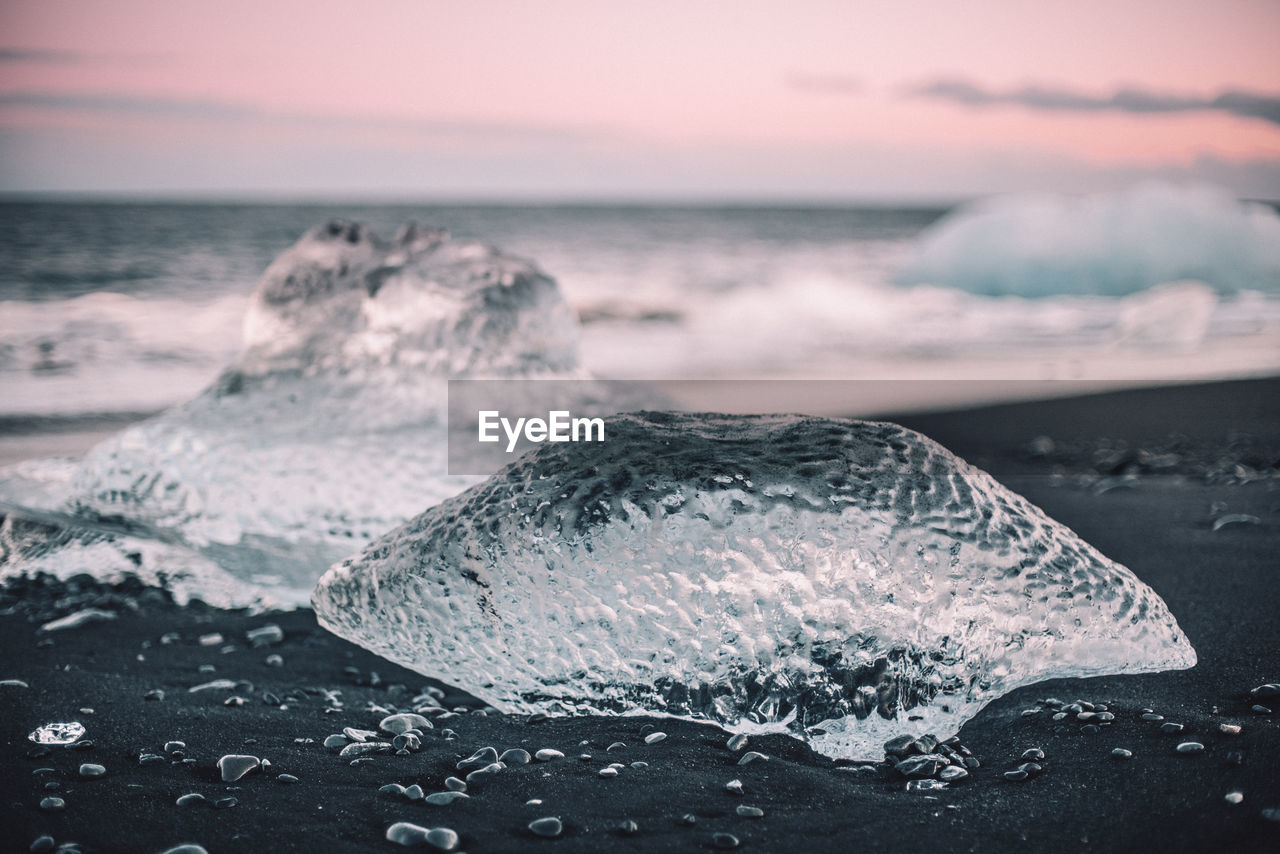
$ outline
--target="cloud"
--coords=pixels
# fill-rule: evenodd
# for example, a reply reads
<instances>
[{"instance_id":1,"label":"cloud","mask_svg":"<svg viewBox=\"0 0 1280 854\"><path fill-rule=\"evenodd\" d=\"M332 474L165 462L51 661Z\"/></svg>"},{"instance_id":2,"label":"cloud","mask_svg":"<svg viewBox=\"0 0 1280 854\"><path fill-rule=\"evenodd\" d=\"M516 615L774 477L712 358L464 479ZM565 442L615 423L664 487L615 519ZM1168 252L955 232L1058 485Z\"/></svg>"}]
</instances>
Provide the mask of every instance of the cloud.
<instances>
[{"instance_id":1,"label":"cloud","mask_svg":"<svg viewBox=\"0 0 1280 854\"><path fill-rule=\"evenodd\" d=\"M1031 86L1005 91L990 90L961 79L943 79L907 89L909 95L936 98L970 106L1015 105L1034 110L1047 111L1097 112L1112 111L1140 115L1203 111L1217 111L1244 118L1257 119L1280 125L1280 96L1237 90L1227 90L1209 97L1161 93L1134 88L1122 88L1107 96L1090 95L1065 89Z\"/></svg>"},{"instance_id":2,"label":"cloud","mask_svg":"<svg viewBox=\"0 0 1280 854\"><path fill-rule=\"evenodd\" d=\"M41 47L28 47L0 46L0 65L15 65L19 64L71 66L88 65L129 65L167 63L173 59L172 54L162 53L101 53Z\"/></svg>"},{"instance_id":3,"label":"cloud","mask_svg":"<svg viewBox=\"0 0 1280 854\"><path fill-rule=\"evenodd\" d=\"M41 48L0 47L0 63L54 64L58 65L79 64L85 59L85 54L75 51Z\"/></svg>"},{"instance_id":4,"label":"cloud","mask_svg":"<svg viewBox=\"0 0 1280 854\"><path fill-rule=\"evenodd\" d=\"M804 92L826 94L851 94L860 92L863 88L861 81L850 75L834 73L823 74L791 73L786 78L786 84L791 88Z\"/></svg>"},{"instance_id":5,"label":"cloud","mask_svg":"<svg viewBox=\"0 0 1280 854\"><path fill-rule=\"evenodd\" d=\"M255 105L194 98L23 90L0 93L0 108L21 107L60 112L105 114L128 118L143 117L217 122L221 124L280 126L308 129L365 130L394 132L461 139L516 140L567 143L599 138L609 133L605 128L490 122L455 121L417 118L275 112Z\"/></svg>"}]
</instances>

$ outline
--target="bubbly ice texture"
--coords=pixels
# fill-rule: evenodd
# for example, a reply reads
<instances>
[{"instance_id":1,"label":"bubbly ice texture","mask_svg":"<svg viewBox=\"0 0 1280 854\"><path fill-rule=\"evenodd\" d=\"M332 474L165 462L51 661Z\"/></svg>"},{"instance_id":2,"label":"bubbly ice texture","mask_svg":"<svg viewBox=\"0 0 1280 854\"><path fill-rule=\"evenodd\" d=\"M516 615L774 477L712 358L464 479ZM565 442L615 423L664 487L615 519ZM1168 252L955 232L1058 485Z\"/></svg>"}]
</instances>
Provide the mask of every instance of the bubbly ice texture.
<instances>
[{"instance_id":1,"label":"bubbly ice texture","mask_svg":"<svg viewBox=\"0 0 1280 854\"><path fill-rule=\"evenodd\" d=\"M576 320L552 279L527 262L478 243L451 239L444 231L411 225L387 242L357 223L333 221L310 230L268 267L249 304L242 352L214 384L195 399L128 429L92 449L81 462L54 460L23 463L0 473L0 507L17 508L0 529L0 573L44 571L65 575L84 570L99 577L129 571L220 605L250 604L264 596L277 604L303 604L324 568L429 505L480 479L448 475L445 442L447 378L579 378Z\"/></svg>"},{"instance_id":2,"label":"bubbly ice texture","mask_svg":"<svg viewBox=\"0 0 1280 854\"><path fill-rule=\"evenodd\" d=\"M319 620L329 630L405 666L460 686L509 713L658 713L712 721L738 733L789 732L831 757L876 760L886 739L904 733L950 735L989 701L1018 686L1050 678L1188 668L1196 654L1162 600L1127 569L1109 560L1034 506L926 437L893 424L789 416L641 413L606 419L606 443L543 445L484 482L428 510L324 574L312 598Z\"/></svg>"},{"instance_id":3,"label":"bubbly ice texture","mask_svg":"<svg viewBox=\"0 0 1280 854\"><path fill-rule=\"evenodd\" d=\"M1064 294L1123 296L1165 283L1188 280L1204 282L1225 294L1248 290L1280 294L1280 217L1273 208L1260 204L1242 204L1220 188L1149 183L1115 193L1083 197L1018 195L998 197L967 206L944 218L923 235L918 246L896 275L899 284L929 284L956 288L976 294L1039 297Z\"/></svg>"}]
</instances>

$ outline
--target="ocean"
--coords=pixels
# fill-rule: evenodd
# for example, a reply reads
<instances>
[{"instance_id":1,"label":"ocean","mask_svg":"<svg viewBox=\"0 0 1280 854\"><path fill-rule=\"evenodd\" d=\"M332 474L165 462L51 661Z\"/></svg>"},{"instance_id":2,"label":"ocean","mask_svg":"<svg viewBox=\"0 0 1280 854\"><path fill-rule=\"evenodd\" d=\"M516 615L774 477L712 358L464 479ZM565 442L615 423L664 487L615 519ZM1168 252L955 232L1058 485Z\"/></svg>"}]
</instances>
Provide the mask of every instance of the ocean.
<instances>
[{"instance_id":1,"label":"ocean","mask_svg":"<svg viewBox=\"0 0 1280 854\"><path fill-rule=\"evenodd\" d=\"M363 222L388 238L408 220L446 228L455 236L481 240L533 261L556 280L580 319L582 363L598 377L625 379L730 378L1170 380L1273 373L1280 365L1280 221L1273 205L1243 209L1212 190L1146 187L1078 206L1026 196L978 207L898 207L263 203L5 200L0 211L0 416L95 416L156 410L188 398L211 380L239 349L244 307L265 267L309 227L335 217Z\"/></svg>"}]
</instances>

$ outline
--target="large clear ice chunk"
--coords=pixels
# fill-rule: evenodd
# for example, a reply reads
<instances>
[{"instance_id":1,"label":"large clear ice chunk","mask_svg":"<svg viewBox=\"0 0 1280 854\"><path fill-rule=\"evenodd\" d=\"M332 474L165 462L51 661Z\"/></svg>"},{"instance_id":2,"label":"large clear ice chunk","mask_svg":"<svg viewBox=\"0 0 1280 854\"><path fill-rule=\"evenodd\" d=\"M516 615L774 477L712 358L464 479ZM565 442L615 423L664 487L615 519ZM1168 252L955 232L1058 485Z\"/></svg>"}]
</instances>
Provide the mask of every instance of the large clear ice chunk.
<instances>
[{"instance_id":1,"label":"large clear ice chunk","mask_svg":"<svg viewBox=\"0 0 1280 854\"><path fill-rule=\"evenodd\" d=\"M1196 654L1158 594L1034 506L926 437L892 424L786 416L643 413L606 419L606 442L541 446L481 484L429 510L325 573L312 599L324 627L396 662L460 686L509 713L662 713L711 721L738 732L788 731L833 757L879 758L882 742L900 733L950 735L989 701L1016 687L1052 677L1160 671L1194 666Z\"/></svg>"},{"instance_id":2,"label":"large clear ice chunk","mask_svg":"<svg viewBox=\"0 0 1280 854\"><path fill-rule=\"evenodd\" d=\"M242 352L216 383L193 400L128 429L92 449L82 461L54 460L23 463L0 472L0 511L9 510L0 534L0 574L49 571L62 576L85 570L101 577L131 571L221 605L305 602L322 569L430 505L481 479L447 475L446 407L448 378L580 378L577 319L553 280L532 264L480 243L450 238L444 231L410 225L388 242L357 223L335 221L313 228L268 267L250 303Z\"/></svg>"}]
</instances>

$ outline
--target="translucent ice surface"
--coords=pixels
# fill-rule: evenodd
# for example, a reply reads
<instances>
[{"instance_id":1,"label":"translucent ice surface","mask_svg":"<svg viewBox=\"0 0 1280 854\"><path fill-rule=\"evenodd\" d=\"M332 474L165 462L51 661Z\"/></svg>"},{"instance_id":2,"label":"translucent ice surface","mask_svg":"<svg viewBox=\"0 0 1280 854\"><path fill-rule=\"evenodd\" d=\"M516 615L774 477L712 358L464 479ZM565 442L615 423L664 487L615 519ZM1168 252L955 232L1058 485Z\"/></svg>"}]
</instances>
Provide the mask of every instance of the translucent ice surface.
<instances>
[{"instance_id":1,"label":"translucent ice surface","mask_svg":"<svg viewBox=\"0 0 1280 854\"><path fill-rule=\"evenodd\" d=\"M264 592L279 603L304 602L322 569L427 506L480 479L447 476L445 426L448 377L577 378L577 320L551 279L529 263L478 243L450 239L445 232L410 225L388 242L355 223L336 221L312 229L268 267L250 303L242 352L214 385L193 400L128 429L91 450L82 461L31 461L0 472L0 505L13 509L0 530L0 571L7 574L43 570L65 575L84 570L100 577L126 570L222 605L251 602Z\"/></svg>"},{"instance_id":2,"label":"translucent ice surface","mask_svg":"<svg viewBox=\"0 0 1280 854\"><path fill-rule=\"evenodd\" d=\"M879 758L884 740L901 733L951 735L987 702L1016 687L1049 678L1178 669L1195 665L1195 652L1161 599L1146 585L1019 496L925 437L893 424L783 416L739 416L646 413L608 418L605 443L544 445L486 481L426 512L325 573L312 599L324 627L392 660L464 688L506 712L662 713L707 720L739 732L790 732L834 757Z\"/></svg>"}]
</instances>

